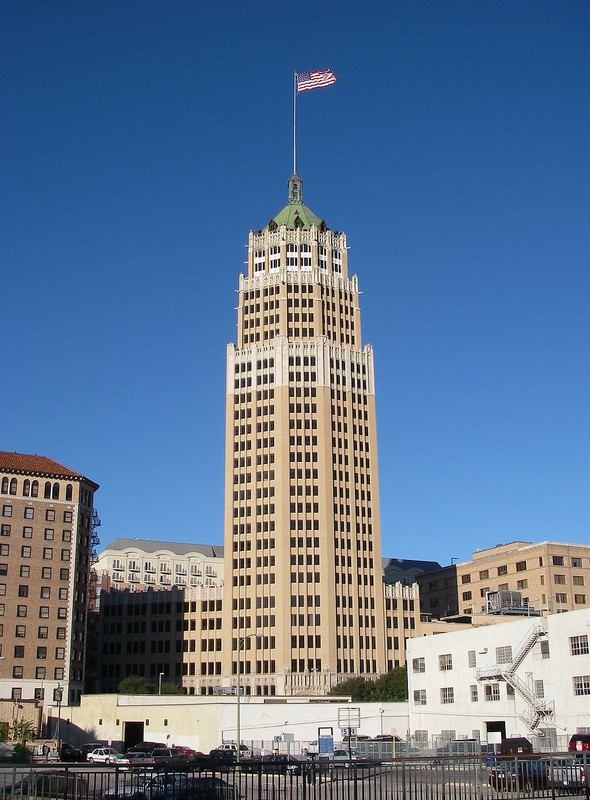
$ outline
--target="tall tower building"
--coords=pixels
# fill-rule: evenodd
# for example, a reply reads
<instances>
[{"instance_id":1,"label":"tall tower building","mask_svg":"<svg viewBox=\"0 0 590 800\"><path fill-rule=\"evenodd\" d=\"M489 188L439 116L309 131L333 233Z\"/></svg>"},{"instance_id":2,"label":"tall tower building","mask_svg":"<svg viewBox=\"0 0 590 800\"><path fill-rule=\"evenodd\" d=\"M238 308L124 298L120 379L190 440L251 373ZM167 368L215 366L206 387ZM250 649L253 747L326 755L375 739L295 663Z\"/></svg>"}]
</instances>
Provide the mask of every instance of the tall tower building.
<instances>
[{"instance_id":1,"label":"tall tower building","mask_svg":"<svg viewBox=\"0 0 590 800\"><path fill-rule=\"evenodd\" d=\"M332 230L302 202L302 180L295 174L288 181L288 204L261 230L249 232L247 274L238 276L237 343L227 347L225 506L225 564L223 672L235 686L238 673L246 694L320 694L351 675L373 676L386 671L373 350L362 342L357 276L349 276L346 234Z\"/></svg>"}]
</instances>

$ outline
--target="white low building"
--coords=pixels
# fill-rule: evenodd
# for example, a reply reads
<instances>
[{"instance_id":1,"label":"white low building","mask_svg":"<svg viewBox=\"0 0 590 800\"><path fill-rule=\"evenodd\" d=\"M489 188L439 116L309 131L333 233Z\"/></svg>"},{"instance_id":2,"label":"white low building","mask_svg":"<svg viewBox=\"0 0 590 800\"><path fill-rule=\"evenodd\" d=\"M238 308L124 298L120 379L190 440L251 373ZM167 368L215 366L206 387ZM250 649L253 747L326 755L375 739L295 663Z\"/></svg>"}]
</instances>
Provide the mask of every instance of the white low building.
<instances>
[{"instance_id":1,"label":"white low building","mask_svg":"<svg viewBox=\"0 0 590 800\"><path fill-rule=\"evenodd\" d=\"M471 737L491 742L506 736L545 736L547 745L577 731L585 732L590 724L590 658L589 649L590 609L539 617L528 617L496 625L475 628L407 640L407 655L409 699L409 729L413 738L423 740Z\"/></svg>"}]
</instances>

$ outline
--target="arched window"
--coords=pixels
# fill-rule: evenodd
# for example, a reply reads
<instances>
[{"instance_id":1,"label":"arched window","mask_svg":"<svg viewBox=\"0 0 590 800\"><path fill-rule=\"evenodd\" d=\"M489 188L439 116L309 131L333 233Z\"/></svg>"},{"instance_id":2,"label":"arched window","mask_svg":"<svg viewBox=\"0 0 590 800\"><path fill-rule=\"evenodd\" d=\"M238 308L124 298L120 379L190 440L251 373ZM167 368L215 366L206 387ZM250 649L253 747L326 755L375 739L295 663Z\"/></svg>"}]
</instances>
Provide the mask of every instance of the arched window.
<instances>
[{"instance_id":1,"label":"arched window","mask_svg":"<svg viewBox=\"0 0 590 800\"><path fill-rule=\"evenodd\" d=\"M38 497L39 487L39 483L36 479L32 482L31 489L31 496L34 497Z\"/></svg>"},{"instance_id":2,"label":"arched window","mask_svg":"<svg viewBox=\"0 0 590 800\"><path fill-rule=\"evenodd\" d=\"M67 484L66 489L66 501L71 501L72 499L73 491L72 486L71 484Z\"/></svg>"},{"instance_id":3,"label":"arched window","mask_svg":"<svg viewBox=\"0 0 590 800\"><path fill-rule=\"evenodd\" d=\"M23 495L27 497L30 495L30 483L29 479L25 479L23 483Z\"/></svg>"},{"instance_id":4,"label":"arched window","mask_svg":"<svg viewBox=\"0 0 590 800\"><path fill-rule=\"evenodd\" d=\"M16 478L12 478L10 482L10 488L9 492L12 496L17 494L17 480Z\"/></svg>"},{"instance_id":5,"label":"arched window","mask_svg":"<svg viewBox=\"0 0 590 800\"><path fill-rule=\"evenodd\" d=\"M53 485L52 490L52 499L59 499L60 489L59 485L56 481Z\"/></svg>"},{"instance_id":6,"label":"arched window","mask_svg":"<svg viewBox=\"0 0 590 800\"><path fill-rule=\"evenodd\" d=\"M44 486L44 499L50 499L51 497L51 482L47 481Z\"/></svg>"},{"instance_id":7,"label":"arched window","mask_svg":"<svg viewBox=\"0 0 590 800\"><path fill-rule=\"evenodd\" d=\"M3 477L2 479L2 483L1 490L2 494L8 494L8 489L9 481L8 477Z\"/></svg>"}]
</instances>

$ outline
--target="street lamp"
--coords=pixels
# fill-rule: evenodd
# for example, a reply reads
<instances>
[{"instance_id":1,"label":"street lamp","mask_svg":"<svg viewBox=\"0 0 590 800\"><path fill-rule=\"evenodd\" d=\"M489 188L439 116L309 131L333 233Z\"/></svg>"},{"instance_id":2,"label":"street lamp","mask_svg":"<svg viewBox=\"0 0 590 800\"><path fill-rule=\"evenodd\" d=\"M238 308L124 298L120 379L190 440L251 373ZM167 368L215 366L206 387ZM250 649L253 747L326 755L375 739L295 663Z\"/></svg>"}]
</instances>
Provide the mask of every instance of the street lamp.
<instances>
[{"instance_id":1,"label":"street lamp","mask_svg":"<svg viewBox=\"0 0 590 800\"><path fill-rule=\"evenodd\" d=\"M158 685L158 694L161 695L162 685L162 678L163 678L165 674L164 672L160 672L159 674Z\"/></svg>"},{"instance_id":2,"label":"street lamp","mask_svg":"<svg viewBox=\"0 0 590 800\"><path fill-rule=\"evenodd\" d=\"M241 652L244 648L246 641L254 636L258 639L262 635L258 633L252 633L238 639L237 656L236 685L237 691L236 716L237 750L236 760L239 765L240 761L241 751L241 721L240 710L241 688Z\"/></svg>"},{"instance_id":3,"label":"street lamp","mask_svg":"<svg viewBox=\"0 0 590 800\"><path fill-rule=\"evenodd\" d=\"M59 744L60 738L61 712L61 707L63 691L63 688L59 682L55 690L55 698L58 704L58 717L55 737Z\"/></svg>"}]
</instances>

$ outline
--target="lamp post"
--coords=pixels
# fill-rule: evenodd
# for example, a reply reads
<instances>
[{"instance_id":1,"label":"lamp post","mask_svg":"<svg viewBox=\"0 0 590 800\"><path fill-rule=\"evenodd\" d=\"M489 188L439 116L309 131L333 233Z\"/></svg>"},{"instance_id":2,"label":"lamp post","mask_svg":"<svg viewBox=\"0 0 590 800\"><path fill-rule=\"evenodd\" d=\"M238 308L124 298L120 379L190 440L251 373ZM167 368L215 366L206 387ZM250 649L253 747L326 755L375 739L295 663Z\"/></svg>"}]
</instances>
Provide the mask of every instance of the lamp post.
<instances>
[{"instance_id":1,"label":"lamp post","mask_svg":"<svg viewBox=\"0 0 590 800\"><path fill-rule=\"evenodd\" d=\"M159 674L158 685L158 695L161 695L162 685L162 678L163 678L165 674L164 672L160 672Z\"/></svg>"},{"instance_id":2,"label":"lamp post","mask_svg":"<svg viewBox=\"0 0 590 800\"><path fill-rule=\"evenodd\" d=\"M260 638L261 634L254 633L238 638L237 655L236 684L237 695L236 710L236 723L237 749L236 760L238 765L240 763L241 751L241 711L240 707L241 693L241 652L244 648L246 641L252 637Z\"/></svg>"},{"instance_id":3,"label":"lamp post","mask_svg":"<svg viewBox=\"0 0 590 800\"><path fill-rule=\"evenodd\" d=\"M55 690L55 698L58 704L58 717L55 737L59 744L60 738L61 714L61 707L63 691L63 688L59 682Z\"/></svg>"}]
</instances>

